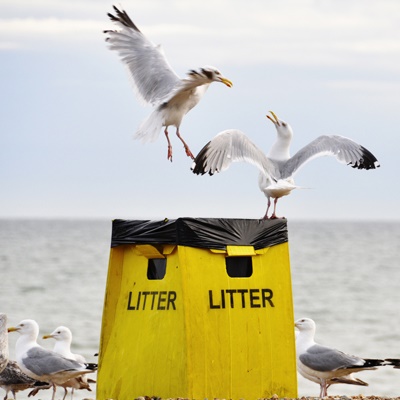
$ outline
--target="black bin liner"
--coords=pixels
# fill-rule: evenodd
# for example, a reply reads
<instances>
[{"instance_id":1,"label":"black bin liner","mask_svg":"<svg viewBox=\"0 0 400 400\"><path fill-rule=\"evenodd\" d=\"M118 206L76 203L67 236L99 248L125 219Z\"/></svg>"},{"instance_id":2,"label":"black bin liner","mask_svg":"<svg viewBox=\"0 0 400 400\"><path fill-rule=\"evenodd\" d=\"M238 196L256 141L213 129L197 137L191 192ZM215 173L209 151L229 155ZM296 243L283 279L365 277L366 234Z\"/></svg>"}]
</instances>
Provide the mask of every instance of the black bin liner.
<instances>
[{"instance_id":1,"label":"black bin liner","mask_svg":"<svg viewBox=\"0 0 400 400\"><path fill-rule=\"evenodd\" d=\"M189 218L179 218L174 220L127 220L117 219L113 221L111 247L129 244L163 244L180 245L199 248L225 250L227 245L252 245L256 250L287 242L288 240L287 219L262 220L248 219Z\"/></svg>"}]
</instances>

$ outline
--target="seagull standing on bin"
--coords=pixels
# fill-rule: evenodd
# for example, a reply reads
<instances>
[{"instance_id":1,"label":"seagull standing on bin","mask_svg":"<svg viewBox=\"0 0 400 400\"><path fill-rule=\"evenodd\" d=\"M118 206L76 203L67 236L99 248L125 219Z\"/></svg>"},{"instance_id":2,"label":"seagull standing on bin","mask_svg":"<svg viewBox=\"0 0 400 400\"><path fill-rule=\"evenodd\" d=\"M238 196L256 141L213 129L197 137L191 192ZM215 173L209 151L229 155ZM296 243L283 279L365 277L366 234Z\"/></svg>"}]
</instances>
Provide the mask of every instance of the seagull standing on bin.
<instances>
[{"instance_id":1,"label":"seagull standing on bin","mask_svg":"<svg viewBox=\"0 0 400 400\"><path fill-rule=\"evenodd\" d=\"M279 198L290 194L293 189L300 188L294 184L293 176L304 164L313 159L322 156L334 156L340 162L358 169L374 169L380 166L373 154L364 147L348 138L336 135L326 135L320 136L298 151L294 156L290 158L290 145L294 134L289 124L279 118L271 111L267 117L276 126L277 138L267 155L254 144L250 140L243 132L235 129L226 130L221 132L205 145L196 157L192 166L193 173L202 175L206 173L210 175L226 170L232 162L243 161L254 165L260 170L259 181L259 187L268 199L267 209L263 219L276 219L276 205ZM272 215L268 218L268 214L271 204L271 198L274 198L274 206Z\"/></svg>"},{"instance_id":2,"label":"seagull standing on bin","mask_svg":"<svg viewBox=\"0 0 400 400\"><path fill-rule=\"evenodd\" d=\"M76 361L63 357L59 354L42 348L37 342L37 338L39 333L39 327L35 320L26 319L22 321L15 327L10 327L7 332L18 332L20 335L16 343L16 361L23 372L30 377L37 380L50 383L53 387L53 391L52 400L54 400L56 391L56 385L61 385L70 379L78 377L84 374L94 372L97 368L97 364L80 363Z\"/></svg>"},{"instance_id":3,"label":"seagull standing on bin","mask_svg":"<svg viewBox=\"0 0 400 400\"><path fill-rule=\"evenodd\" d=\"M211 82L221 82L231 88L232 82L223 76L219 70L211 66L189 71L186 78L182 79L171 68L160 47L155 45L144 36L125 11L113 6L116 15L108 13L109 18L118 26L119 30L107 30L103 32L107 34L106 40L111 50L116 50L128 69L136 93L139 99L145 103L151 104L155 108L148 118L143 122L134 136L135 139L139 139L143 142L155 141L158 137L160 130L165 127L164 131L168 144L168 152L167 159L172 161L172 146L168 134L168 127L171 125L176 127L176 134L183 144L187 157L195 158L180 133L180 126L183 118L201 99Z\"/></svg>"},{"instance_id":4,"label":"seagull standing on bin","mask_svg":"<svg viewBox=\"0 0 400 400\"><path fill-rule=\"evenodd\" d=\"M311 319L307 318L302 318L295 322L295 327L300 331L296 338L297 368L299 373L304 377L320 385L320 397L327 397L327 390L330 385L334 383L343 383L358 384L366 387L367 383L353 378L351 374L365 370L375 370L379 366L384 365L384 360L376 359L365 359L344 353L333 348L317 344L314 339L316 328L315 322Z\"/></svg>"},{"instance_id":5,"label":"seagull standing on bin","mask_svg":"<svg viewBox=\"0 0 400 400\"><path fill-rule=\"evenodd\" d=\"M74 360L82 364L86 363L86 358L79 354L72 353L70 348L72 341L72 333L68 327L62 326L58 326L52 333L48 335L44 335L42 339L47 339L51 338L55 339L55 344L52 350L66 358ZM67 394L67 389L68 387L72 388L71 393L71 399L73 395L74 389L86 389L91 392L91 390L88 379L86 375L83 375L76 378L71 379L61 385L65 391L64 400ZM90 380L93 384L96 381Z\"/></svg>"}]
</instances>

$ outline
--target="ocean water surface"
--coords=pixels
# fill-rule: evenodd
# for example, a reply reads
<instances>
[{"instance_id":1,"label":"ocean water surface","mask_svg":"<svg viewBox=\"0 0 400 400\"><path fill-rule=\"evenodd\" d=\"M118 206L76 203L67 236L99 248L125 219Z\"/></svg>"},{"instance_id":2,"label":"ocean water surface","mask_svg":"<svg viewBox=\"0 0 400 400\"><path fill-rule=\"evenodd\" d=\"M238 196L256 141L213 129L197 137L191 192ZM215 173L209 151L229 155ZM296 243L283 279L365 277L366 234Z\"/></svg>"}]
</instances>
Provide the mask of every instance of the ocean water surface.
<instances>
[{"instance_id":1,"label":"ocean water surface","mask_svg":"<svg viewBox=\"0 0 400 400\"><path fill-rule=\"evenodd\" d=\"M307 316L314 319L317 325L316 339L319 343L329 345L352 354L372 358L400 358L400 222L360 222L342 221L334 222L292 221L288 222L295 319ZM111 221L53 220L0 220L0 312L7 313L10 327L25 318L35 319L40 324L40 336L52 332L58 325L67 325L74 335L72 350L85 356L88 361L97 362L95 355L98 350L111 235ZM385 367L377 370L358 373L358 377L368 382L368 387L344 385L334 385L327 392L331 395L370 395L400 397L400 370ZM319 386L298 376L299 396L318 396ZM93 392L77 391L73 399L95 398L95 386ZM17 332L9 335L10 358L15 359L14 350ZM39 344L52 349L53 341L40 339ZM43 391L36 398L51 399L51 391ZM27 399L28 391L18 393L18 399ZM61 398L62 392L59 388L57 398Z\"/></svg>"}]
</instances>

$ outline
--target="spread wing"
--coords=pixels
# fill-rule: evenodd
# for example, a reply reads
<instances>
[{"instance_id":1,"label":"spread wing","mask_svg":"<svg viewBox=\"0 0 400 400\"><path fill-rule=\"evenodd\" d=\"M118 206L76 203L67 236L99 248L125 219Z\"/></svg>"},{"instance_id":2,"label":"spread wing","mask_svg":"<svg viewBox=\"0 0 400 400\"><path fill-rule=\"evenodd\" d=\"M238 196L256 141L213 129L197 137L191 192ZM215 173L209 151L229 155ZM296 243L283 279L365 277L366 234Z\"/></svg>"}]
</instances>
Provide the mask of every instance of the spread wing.
<instances>
[{"instance_id":1,"label":"spread wing","mask_svg":"<svg viewBox=\"0 0 400 400\"><path fill-rule=\"evenodd\" d=\"M234 162L243 161L254 165L269 179L274 180L276 175L275 170L275 166L257 146L251 142L249 138L241 131L233 129L229 129L221 132L208 143L204 146L195 159L192 168L193 173L202 175L207 173L211 175L215 173L225 170Z\"/></svg>"},{"instance_id":2,"label":"spread wing","mask_svg":"<svg viewBox=\"0 0 400 400\"><path fill-rule=\"evenodd\" d=\"M325 135L319 137L311 142L300 150L281 167L281 175L282 179L289 177L295 174L300 167L315 158L323 156L334 156L339 162L344 163L358 169L374 169L380 166L376 158L371 152L361 145L345 137L334 135L329 136Z\"/></svg>"},{"instance_id":3,"label":"spread wing","mask_svg":"<svg viewBox=\"0 0 400 400\"><path fill-rule=\"evenodd\" d=\"M103 32L107 34L106 40L109 44L109 48L118 52L121 59L128 69L135 91L140 100L153 105L157 105L169 99L174 88L181 84L181 80L172 69L159 46L157 46L147 39L133 22L125 11L113 6L116 15L109 13L109 18L118 26L119 30L107 30Z\"/></svg>"}]
</instances>

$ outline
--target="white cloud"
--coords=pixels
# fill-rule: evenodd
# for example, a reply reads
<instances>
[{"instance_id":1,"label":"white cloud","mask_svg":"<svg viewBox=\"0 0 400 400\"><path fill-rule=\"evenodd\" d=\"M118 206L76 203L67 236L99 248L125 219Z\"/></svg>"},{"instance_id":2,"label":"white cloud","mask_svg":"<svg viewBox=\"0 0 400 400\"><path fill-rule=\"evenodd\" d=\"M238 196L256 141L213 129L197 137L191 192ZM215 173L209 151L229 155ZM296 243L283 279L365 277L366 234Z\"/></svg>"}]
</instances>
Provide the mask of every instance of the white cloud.
<instances>
[{"instance_id":1,"label":"white cloud","mask_svg":"<svg viewBox=\"0 0 400 400\"><path fill-rule=\"evenodd\" d=\"M191 3L181 1L165 2L150 1L138 4L128 2L123 6L151 41L162 44L173 65L184 68L192 64L207 64L256 65L273 63L294 66L349 66L355 68L361 65L393 70L393 66L400 64L400 32L397 19L398 3L388 0L379 3L369 2L327 2L321 3L310 0L299 3L289 0L280 2L254 1L254 7L248 7L247 3L218 0L208 3ZM53 44L55 40L69 41L75 45L100 42L101 32L105 29L112 29L113 25L105 14L113 9L110 4L85 1L81 3L58 1L59 13L47 18L0 18L0 34L3 42L0 49L7 49L6 43L13 43L22 48L39 46L35 40L40 39L40 48L44 47L47 41ZM43 14L53 3L43 0L38 3L38 8L43 7ZM70 16L88 16L92 6L93 18L77 19ZM155 3L159 12L154 12Z\"/></svg>"},{"instance_id":2,"label":"white cloud","mask_svg":"<svg viewBox=\"0 0 400 400\"><path fill-rule=\"evenodd\" d=\"M0 32L2 36L7 35L15 35L19 36L32 35L63 34L72 34L90 32L96 30L104 30L104 24L102 24L98 21L73 19L63 19L54 17L54 18L39 19L35 18L24 18L0 19Z\"/></svg>"}]
</instances>

